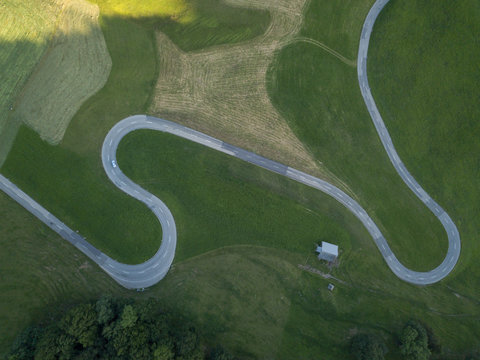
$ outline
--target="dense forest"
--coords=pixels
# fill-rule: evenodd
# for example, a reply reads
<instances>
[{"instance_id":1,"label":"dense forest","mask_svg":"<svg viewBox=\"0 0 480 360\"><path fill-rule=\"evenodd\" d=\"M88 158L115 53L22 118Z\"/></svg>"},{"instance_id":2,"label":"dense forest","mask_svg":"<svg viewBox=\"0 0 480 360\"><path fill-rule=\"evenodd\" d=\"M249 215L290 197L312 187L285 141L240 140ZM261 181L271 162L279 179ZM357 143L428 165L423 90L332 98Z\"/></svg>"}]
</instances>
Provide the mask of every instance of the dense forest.
<instances>
[{"instance_id":1,"label":"dense forest","mask_svg":"<svg viewBox=\"0 0 480 360\"><path fill-rule=\"evenodd\" d=\"M103 297L95 302L78 304L42 324L28 327L18 336L7 359L11 360L30 359L48 360L53 359L112 359L199 360L203 359L222 360L231 360L236 359L219 346L212 348L208 347L194 326L180 315L163 311L157 300L138 301Z\"/></svg>"}]
</instances>

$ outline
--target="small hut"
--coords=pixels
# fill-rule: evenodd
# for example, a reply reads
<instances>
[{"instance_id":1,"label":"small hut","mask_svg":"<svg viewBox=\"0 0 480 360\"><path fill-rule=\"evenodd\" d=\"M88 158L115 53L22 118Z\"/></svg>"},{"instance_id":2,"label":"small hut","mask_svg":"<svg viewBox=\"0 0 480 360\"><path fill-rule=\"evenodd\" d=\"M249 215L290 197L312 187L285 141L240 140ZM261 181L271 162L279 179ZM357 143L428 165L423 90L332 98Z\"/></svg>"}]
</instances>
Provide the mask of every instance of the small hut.
<instances>
[{"instance_id":1,"label":"small hut","mask_svg":"<svg viewBox=\"0 0 480 360\"><path fill-rule=\"evenodd\" d=\"M329 262L333 262L337 259L338 255L338 246L322 241L322 245L321 246L317 246L316 252L318 253L318 258L321 260L325 260Z\"/></svg>"}]
</instances>

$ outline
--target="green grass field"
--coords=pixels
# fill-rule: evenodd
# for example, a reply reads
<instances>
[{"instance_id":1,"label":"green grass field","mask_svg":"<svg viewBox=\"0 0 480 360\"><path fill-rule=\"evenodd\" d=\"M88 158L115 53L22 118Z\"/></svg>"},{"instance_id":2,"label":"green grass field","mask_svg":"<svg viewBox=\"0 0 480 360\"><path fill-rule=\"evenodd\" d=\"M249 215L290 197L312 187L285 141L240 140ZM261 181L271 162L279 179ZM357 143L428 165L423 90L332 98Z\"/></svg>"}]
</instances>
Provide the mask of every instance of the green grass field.
<instances>
[{"instance_id":1,"label":"green grass field","mask_svg":"<svg viewBox=\"0 0 480 360\"><path fill-rule=\"evenodd\" d=\"M455 278L463 293L478 297L479 286L472 286L472 279L480 279L480 269L477 259L480 254L480 246L478 241L480 204L480 168L478 156L480 149L478 138L480 127L478 120L480 116L480 75L478 63L480 49L478 41L480 10L477 1L465 1L458 3L442 1L413 1L409 4L394 0L380 15L372 36L369 54L369 76L372 92L401 157L412 174L449 213L459 229L462 242L461 262ZM412 22L417 24L415 31L411 28Z\"/></svg>"},{"instance_id":2,"label":"green grass field","mask_svg":"<svg viewBox=\"0 0 480 360\"><path fill-rule=\"evenodd\" d=\"M57 144L61 141L70 121L79 109L82 103L103 87L107 80L111 69L111 61L98 19L99 15L99 7L84 0L72 0L63 4L61 13L57 20L55 29L47 49L33 71L15 102L14 110L11 114L11 121L18 123L24 123L35 130L44 139L53 144Z\"/></svg>"},{"instance_id":3,"label":"green grass field","mask_svg":"<svg viewBox=\"0 0 480 360\"><path fill-rule=\"evenodd\" d=\"M299 35L318 41L335 50L345 57L356 62L358 44L362 25L368 11L375 1L371 0L363 0L359 1L355 0L334 1L322 0L315 0L310 2L308 10L305 14L305 19Z\"/></svg>"},{"instance_id":4,"label":"green grass field","mask_svg":"<svg viewBox=\"0 0 480 360\"><path fill-rule=\"evenodd\" d=\"M5 1L0 4L0 23L3 24L0 30L0 73L0 165L5 158L12 143L19 125L10 119L11 107L15 105L15 99L21 92L23 87L48 45L55 28L55 23L61 8L55 1L31 1L19 0L17 1Z\"/></svg>"},{"instance_id":5,"label":"green grass field","mask_svg":"<svg viewBox=\"0 0 480 360\"><path fill-rule=\"evenodd\" d=\"M269 77L271 97L276 106L285 117L294 131L318 160L322 162L353 191L359 201L379 226L394 252L401 262L412 269L423 271L429 270L440 264L446 254L447 244L446 235L440 223L406 186L393 168L380 141L369 116L360 93L355 69L345 64L319 47L304 43L297 43L285 47L279 54L271 68ZM318 14L321 7L317 2L313 2L307 13L304 29L314 36L313 30L317 28L318 34L314 37L321 39L323 27L315 25L326 21L329 16L328 12L319 17L310 14ZM337 41L340 48L351 43L339 37ZM356 13L360 19L364 19L365 13ZM361 28L361 21L355 21ZM418 253L426 254L419 258Z\"/></svg>"},{"instance_id":6,"label":"green grass field","mask_svg":"<svg viewBox=\"0 0 480 360\"><path fill-rule=\"evenodd\" d=\"M239 7L230 6L219 0L166 0L162 1L148 0L139 3L134 0L94 0L101 8L103 13L117 17L125 17L139 20L147 26L166 33L181 49L186 51L200 49L208 46L233 43L249 39L263 33L267 28L270 16L268 12Z\"/></svg>"},{"instance_id":7,"label":"green grass field","mask_svg":"<svg viewBox=\"0 0 480 360\"><path fill-rule=\"evenodd\" d=\"M228 332L217 340L228 343L240 353L261 358L271 353L276 358L295 358L296 351L307 360L319 352L333 359L346 357L346 340L351 329L374 329L393 342L391 325L401 327L402 321L416 315L431 325L447 346L465 348L474 343L477 335L464 333L466 328L476 329L475 319L479 314L476 301L468 298L457 298L446 284L420 289L399 281L385 265L373 243L361 224L332 199L315 190L172 135L141 130L125 136L118 150L119 165L132 180L164 200L172 211L178 227L178 241L173 273L157 286L175 286L196 296L179 299L177 291L164 295L171 305L186 309L216 337L218 332ZM341 266L332 273L347 284L336 283L339 293L330 296L325 287L328 281L299 270L296 265L305 263L328 272L315 258L312 251L316 240L335 239L342 250ZM255 294L267 305L256 309L261 315L241 312L258 306ZM471 318L460 317L454 322L450 314L472 314ZM174 275L177 268L188 269L188 274ZM281 333L281 341L275 336L276 342L268 336ZM318 339L326 339L326 345L318 344ZM135 159L129 156L134 150L137 154ZM244 336L247 323L250 330ZM270 297L280 298L276 303ZM242 301L252 303L246 307ZM272 286L266 289L265 282Z\"/></svg>"},{"instance_id":8,"label":"green grass field","mask_svg":"<svg viewBox=\"0 0 480 360\"><path fill-rule=\"evenodd\" d=\"M133 113L142 111L148 101L149 91L154 83L155 73L155 51L150 33L138 23L118 18L105 18L101 20L113 65L110 76L105 87L85 103L75 117L65 135L63 142L58 146L52 146L41 140L33 131L26 128L21 129L7 160L0 171L17 183L30 195L72 227L85 234L88 240L115 258L125 262L136 263L149 259L159 246L161 237L157 219L145 206L118 191L109 181L104 173L100 159L100 152L102 141L111 126L121 119ZM124 43L127 38L132 39L125 50ZM103 216L117 211L117 217ZM69 186L72 192L66 191Z\"/></svg>"},{"instance_id":9,"label":"green grass field","mask_svg":"<svg viewBox=\"0 0 480 360\"><path fill-rule=\"evenodd\" d=\"M319 192L247 163L172 135L143 130L128 135L121 141L117 154L118 164L131 179L166 202L174 215L178 231L178 243L175 257L179 261L221 247L243 244L264 246L286 250L305 255L311 253L315 243L321 240L334 239L343 245L344 250L350 249L350 233L358 234L364 237L365 233L359 221L345 211L341 205ZM340 220L342 227L337 225Z\"/></svg>"},{"instance_id":10,"label":"green grass field","mask_svg":"<svg viewBox=\"0 0 480 360\"><path fill-rule=\"evenodd\" d=\"M30 195L72 227L79 230L93 244L117 260L129 263L139 263L151 257L160 245L161 231L156 218L144 205L118 191L105 176L99 157L102 142L109 129L117 122L128 115L145 112L156 78L157 71L154 26L162 20L126 18L112 12L107 2L98 4L109 15L101 17L102 27L113 64L110 76L104 88L84 104L72 121L62 143L58 146L51 146L39 139L34 132L26 128L20 130L10 154L1 171ZM210 39L210 44L238 40L227 37ZM208 9L190 20L200 22L209 14ZM172 27L171 31L181 32L183 28L180 22L177 27ZM206 2L210 6L216 2ZM268 21L264 15L263 22ZM233 17L231 10L228 16ZM259 23L257 17L252 18Z\"/></svg>"},{"instance_id":11,"label":"green grass field","mask_svg":"<svg viewBox=\"0 0 480 360\"><path fill-rule=\"evenodd\" d=\"M395 334L409 317L419 317L429 323L445 345L455 348L466 348L475 341L477 325L474 317L464 318L463 314L478 315L478 302L465 298L457 298L444 284L421 289L400 281L387 269L368 235L353 216L343 211L338 203L319 192L201 146L167 134L138 131L126 136L119 150L119 164L128 176L166 201L173 212L179 229L177 253L172 269L163 281L138 296L154 296L163 300L166 305L188 314L212 342L219 341L245 358L261 358L270 355L278 359L309 358L321 353L326 359L346 358L348 351L347 340L355 331L368 330L377 332L393 345ZM9 235L4 237L0 272L6 276L0 285L2 306L0 316L11 328L9 332L0 333L5 351L15 330L45 315L45 307L54 308L56 303L96 297L100 292L125 296L132 293L120 288L93 264L42 224L30 220L28 213L6 197L1 196L0 209L9 209L9 217L0 216L0 229ZM312 251L316 240L335 239L342 249L341 265L332 271L333 275L345 282L332 281L337 287L332 294L326 290L327 280L299 269L297 264L308 264L324 272L330 271L316 260ZM179 176L179 170L189 168L189 176ZM127 155L134 149L138 152L137 160Z\"/></svg>"},{"instance_id":12,"label":"green grass field","mask_svg":"<svg viewBox=\"0 0 480 360\"><path fill-rule=\"evenodd\" d=\"M111 62L98 21L99 10L97 6L84 0L64 1L35 1L27 2L23 1L7 1L0 4L0 22L7 25L0 28L0 65L3 70L0 76L0 166L4 162L21 124L24 123L33 128L45 139L52 143L60 142L69 123L84 101L105 85L110 70Z\"/></svg>"},{"instance_id":13,"label":"green grass field","mask_svg":"<svg viewBox=\"0 0 480 360\"><path fill-rule=\"evenodd\" d=\"M0 329L0 357L6 352L17 333L24 327L33 322L39 320L48 313L48 309L62 303L97 297L105 292L114 291L123 291L99 268L80 252L74 250L74 248L3 193L1 191L0 198L0 320L3 325Z\"/></svg>"},{"instance_id":14,"label":"green grass field","mask_svg":"<svg viewBox=\"0 0 480 360\"><path fill-rule=\"evenodd\" d=\"M94 298L106 293L123 296L156 297L193 318L208 339L223 344L243 358L312 359L348 359L348 339L358 331L370 330L385 338L391 349L387 359L401 359L395 349L396 336L405 322L412 317L421 319L432 327L447 351L471 351L480 341L478 286L478 267L473 264L479 247L475 245L477 193L473 185L463 200L467 205L434 187L433 165L419 163L427 189L447 209L459 226L464 248L459 267L444 281L433 286L419 288L400 281L390 272L365 230L355 218L334 201L323 194L247 164L170 135L140 131L128 135L119 146L119 164L132 179L162 198L172 210L178 227L178 247L173 267L163 281L143 293L128 292L117 285L100 269L11 200L0 193L0 321L0 354L5 352L19 329L48 315L58 304ZM158 72L153 28L162 22L142 18L142 12L132 14L127 1L101 1L102 27L113 65L107 85L79 109L59 147L46 144L31 130L22 127L2 172L68 224L81 231L93 244L126 261L136 262L151 255L161 231L155 218L140 204L119 192L107 179L100 164L100 149L104 136L113 124L129 115L146 111ZM302 135L310 150L342 179L350 179L349 185L379 224L401 260L427 269L444 257L445 247L422 243L426 240L444 239L437 220L425 215L425 208L404 190L383 153L359 95L355 70L315 46L302 43L288 46L277 58L278 73L270 79L294 86L297 98L285 95L282 99L303 121L292 128ZM342 6L323 1L311 2L302 35L320 41L349 58L354 58L361 25L371 0ZM329 273L329 269L316 260L312 251L315 241L335 239L342 249L339 266L330 273L342 281L328 280L298 268L301 263ZM196 39L188 31L209 30L202 26L184 25L185 21L172 25L184 49L197 49ZM235 41L255 34L240 29L243 34L211 38L207 44ZM453 189L459 174L441 174L447 189ZM333 17L344 27L338 32L326 25ZM475 183L471 173L464 173L463 186ZM177 20L178 8L160 10ZM386 11L413 14L407 5L401 10L392 7ZM414 161L397 145L408 167ZM218 16L212 4L204 18ZM303 57L302 64L292 61L294 51ZM417 238L422 239L411 252L407 247ZM325 290L329 281L337 286L333 293ZM251 29L263 29L252 16ZM287 75L288 70L302 80L299 84ZM323 121L319 124L307 120L313 114ZM428 12L440 11L432 1ZM310 139L303 126L318 137ZM315 20L324 31L315 33ZM390 188L394 186L400 197L394 197ZM216 20L226 28L229 20ZM432 134L432 147L438 139Z\"/></svg>"}]
</instances>

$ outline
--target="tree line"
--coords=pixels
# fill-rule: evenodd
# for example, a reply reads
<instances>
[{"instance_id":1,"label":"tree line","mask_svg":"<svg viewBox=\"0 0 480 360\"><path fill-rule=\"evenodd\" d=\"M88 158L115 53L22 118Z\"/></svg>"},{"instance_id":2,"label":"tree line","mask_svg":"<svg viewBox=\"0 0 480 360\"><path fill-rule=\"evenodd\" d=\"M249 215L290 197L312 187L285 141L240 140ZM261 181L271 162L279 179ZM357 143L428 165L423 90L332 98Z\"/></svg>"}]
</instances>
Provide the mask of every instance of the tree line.
<instances>
[{"instance_id":1,"label":"tree line","mask_svg":"<svg viewBox=\"0 0 480 360\"><path fill-rule=\"evenodd\" d=\"M208 348L193 325L178 314L164 312L161 305L154 299L143 301L103 297L97 301L79 304L71 308L57 319L41 325L30 326L19 335L12 346L11 352L7 355L6 360L23 360L31 359L40 360L73 359L77 360L112 359L127 360L131 359L178 360L234 360L235 358L221 347Z\"/></svg>"},{"instance_id":2,"label":"tree line","mask_svg":"<svg viewBox=\"0 0 480 360\"><path fill-rule=\"evenodd\" d=\"M440 343L433 333L433 331L427 326L418 321L410 320L405 325L402 330L397 343L398 349L403 359L408 360L427 360L431 359L446 360L452 359L461 360L480 360L480 353L473 353L466 355L443 355ZM352 338L350 348L353 358L357 360L384 360L388 350L388 348L382 338L371 333L361 333L356 335Z\"/></svg>"},{"instance_id":3,"label":"tree line","mask_svg":"<svg viewBox=\"0 0 480 360\"><path fill-rule=\"evenodd\" d=\"M80 360L109 359L128 360L132 359L139 360L235 360L235 357L220 346L209 347L205 343L198 331L189 321L179 314L165 311L157 300L135 301L131 299L103 297L97 301L78 304L46 323L31 326L22 331L13 344L10 353L6 356L6 360L63 360L71 359ZM430 328L418 321L412 320L406 323L398 337L398 351L404 360L480 360L480 353L464 355L443 355L440 344ZM353 360L384 360L389 349L381 337L371 333L360 333L351 338L350 350Z\"/></svg>"}]
</instances>

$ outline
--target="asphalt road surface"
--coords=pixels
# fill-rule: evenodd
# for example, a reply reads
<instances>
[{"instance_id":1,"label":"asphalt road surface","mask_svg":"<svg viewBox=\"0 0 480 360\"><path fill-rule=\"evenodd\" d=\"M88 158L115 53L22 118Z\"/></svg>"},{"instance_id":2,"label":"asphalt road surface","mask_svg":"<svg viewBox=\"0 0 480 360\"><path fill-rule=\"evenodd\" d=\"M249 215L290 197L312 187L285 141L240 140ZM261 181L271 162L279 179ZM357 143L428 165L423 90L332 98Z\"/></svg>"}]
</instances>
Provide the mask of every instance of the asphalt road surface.
<instances>
[{"instance_id":1,"label":"asphalt road surface","mask_svg":"<svg viewBox=\"0 0 480 360\"><path fill-rule=\"evenodd\" d=\"M433 283L447 276L453 269L457 262L460 255L461 243L458 229L447 213L434 201L418 183L408 171L398 155L396 151L391 138L384 123L373 98L368 81L367 72L367 60L369 41L375 21L381 11L390 0L377 0L370 10L364 23L361 34L357 62L357 70L359 85L363 98L379 136L391 162L402 179L405 183L414 193L432 212L439 220L442 224L448 236L448 247L447 254L442 263L432 271L424 273L414 272L407 269L396 260L393 262L386 261L396 275L404 279L408 275L415 279L414 283L419 284L428 284ZM387 254L382 253L383 257Z\"/></svg>"},{"instance_id":2,"label":"asphalt road surface","mask_svg":"<svg viewBox=\"0 0 480 360\"><path fill-rule=\"evenodd\" d=\"M104 168L110 180L121 190L144 203L154 212L162 227L162 240L160 248L152 258L142 264L130 265L120 263L112 259L87 242L82 236L68 227L3 176L0 174L0 189L6 193L57 233L84 253L94 261L116 281L124 287L132 289L146 288L159 282L167 273L174 259L176 243L176 230L174 218L168 208L162 201L133 182L123 174L116 161L116 153L119 142L127 134L138 129L148 129L166 132L181 137L243 160L284 176L321 191L331 196L341 203L361 221L372 237L387 264L395 275L405 281L419 285L427 285L437 282L447 276L453 269L460 255L460 238L457 228L446 212L427 194L409 173L398 156L371 94L366 73L368 44L373 25L377 16L388 0L379 0L372 7L363 26L358 57L358 77L362 94L378 133L392 163L399 174L412 191L419 197L441 222L447 232L449 243L447 254L443 262L436 268L428 272L415 272L402 265L397 259L377 226L362 207L352 198L332 184L300 171L223 142L207 135L169 121L144 115L131 116L117 123L110 131L104 141L101 155Z\"/></svg>"}]
</instances>

